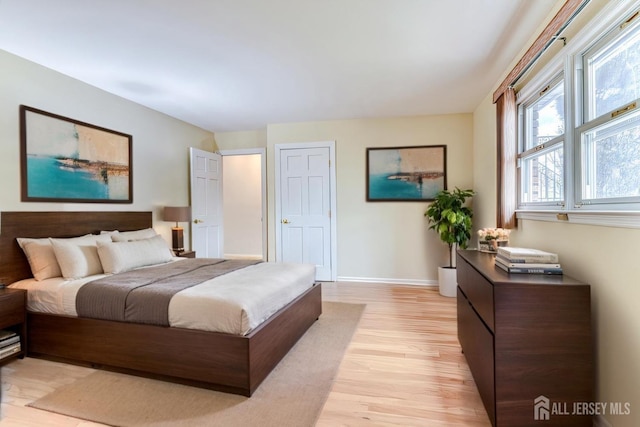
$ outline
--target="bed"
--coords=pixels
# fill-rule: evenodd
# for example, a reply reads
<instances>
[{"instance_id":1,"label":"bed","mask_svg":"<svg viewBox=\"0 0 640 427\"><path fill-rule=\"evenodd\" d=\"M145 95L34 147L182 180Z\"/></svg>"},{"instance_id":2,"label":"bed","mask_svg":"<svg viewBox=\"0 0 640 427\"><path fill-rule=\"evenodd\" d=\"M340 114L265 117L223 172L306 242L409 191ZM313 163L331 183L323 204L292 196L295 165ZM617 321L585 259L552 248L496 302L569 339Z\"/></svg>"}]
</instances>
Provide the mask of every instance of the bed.
<instances>
[{"instance_id":1,"label":"bed","mask_svg":"<svg viewBox=\"0 0 640 427\"><path fill-rule=\"evenodd\" d=\"M250 396L297 341L321 314L321 285L313 284L309 288L245 335L201 330L78 317L69 315L42 313L29 310L27 314L27 355L156 378L243 395ZM2 212L0 218L0 280L8 284L32 277L30 266L15 238L22 237L41 238L50 237L64 238L98 233L102 230L117 230L124 231L139 230L152 227L152 212Z\"/></svg>"}]
</instances>

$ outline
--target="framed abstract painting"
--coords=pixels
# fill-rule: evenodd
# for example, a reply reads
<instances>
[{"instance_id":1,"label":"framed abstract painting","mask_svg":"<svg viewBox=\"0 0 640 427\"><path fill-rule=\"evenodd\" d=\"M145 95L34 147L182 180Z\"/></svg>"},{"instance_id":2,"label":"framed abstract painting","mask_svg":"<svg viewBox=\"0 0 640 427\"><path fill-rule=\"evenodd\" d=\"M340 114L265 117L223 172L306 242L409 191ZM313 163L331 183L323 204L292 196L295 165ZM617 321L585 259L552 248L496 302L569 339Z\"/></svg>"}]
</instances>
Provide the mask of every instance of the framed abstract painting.
<instances>
[{"instance_id":1,"label":"framed abstract painting","mask_svg":"<svg viewBox=\"0 0 640 427\"><path fill-rule=\"evenodd\" d=\"M381 148L367 148L366 161L367 201L428 201L433 200L438 192L447 188L446 181L446 145L432 145L428 146L389 147Z\"/></svg>"},{"instance_id":2,"label":"framed abstract painting","mask_svg":"<svg viewBox=\"0 0 640 427\"><path fill-rule=\"evenodd\" d=\"M109 203L132 203L132 136L33 108L20 105L21 201L46 202Z\"/></svg>"}]
</instances>

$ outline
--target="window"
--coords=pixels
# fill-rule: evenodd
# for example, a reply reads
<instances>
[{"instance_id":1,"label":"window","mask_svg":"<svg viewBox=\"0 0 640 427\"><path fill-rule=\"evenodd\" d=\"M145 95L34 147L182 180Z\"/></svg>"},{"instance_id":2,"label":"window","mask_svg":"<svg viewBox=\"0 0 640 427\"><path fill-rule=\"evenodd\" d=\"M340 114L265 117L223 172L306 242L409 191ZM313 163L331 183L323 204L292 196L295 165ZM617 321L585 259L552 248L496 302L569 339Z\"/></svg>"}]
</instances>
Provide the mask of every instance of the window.
<instances>
[{"instance_id":1,"label":"window","mask_svg":"<svg viewBox=\"0 0 640 427\"><path fill-rule=\"evenodd\" d=\"M573 212L586 211L640 211L640 11L629 13L629 8L622 13L618 10L609 17L609 32L603 23L598 30L586 28L578 39L581 46L569 46L561 51L561 57L555 59L525 86L518 91L518 136L519 140L518 171L519 186L518 199L519 211L537 211L565 209Z\"/></svg>"},{"instance_id":2,"label":"window","mask_svg":"<svg viewBox=\"0 0 640 427\"><path fill-rule=\"evenodd\" d=\"M621 25L617 27L583 55L584 107L584 125L580 126L577 134L580 172L578 176L577 204L606 204L636 203L640 201L640 112L637 107L640 96L640 25L631 25Z\"/></svg>"},{"instance_id":3,"label":"window","mask_svg":"<svg viewBox=\"0 0 640 427\"><path fill-rule=\"evenodd\" d=\"M591 120L616 110L640 97L640 36L639 25L632 27L619 27L583 55L586 103L587 110L586 121Z\"/></svg>"},{"instance_id":4,"label":"window","mask_svg":"<svg viewBox=\"0 0 640 427\"><path fill-rule=\"evenodd\" d=\"M640 195L640 110L616 119L608 120L597 126L585 130L580 133L581 167L579 203L637 202Z\"/></svg>"},{"instance_id":5,"label":"window","mask_svg":"<svg viewBox=\"0 0 640 427\"><path fill-rule=\"evenodd\" d=\"M557 205L564 202L564 178L565 102L564 83L561 75L520 106L519 110L520 120L522 130L520 140L521 147L519 157L520 203L524 205L547 204Z\"/></svg>"}]
</instances>

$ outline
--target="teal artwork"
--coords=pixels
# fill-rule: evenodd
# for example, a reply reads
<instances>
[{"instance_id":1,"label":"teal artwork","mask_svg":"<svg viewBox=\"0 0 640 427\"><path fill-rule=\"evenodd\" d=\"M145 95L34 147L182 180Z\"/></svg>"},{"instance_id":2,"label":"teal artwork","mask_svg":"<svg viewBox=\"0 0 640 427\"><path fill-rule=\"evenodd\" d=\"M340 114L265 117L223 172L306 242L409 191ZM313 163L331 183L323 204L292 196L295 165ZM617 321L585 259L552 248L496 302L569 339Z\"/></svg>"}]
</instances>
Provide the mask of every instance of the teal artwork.
<instances>
[{"instance_id":1,"label":"teal artwork","mask_svg":"<svg viewBox=\"0 0 640 427\"><path fill-rule=\"evenodd\" d=\"M131 136L21 105L21 133L22 201L77 202L132 203L131 164Z\"/></svg>"},{"instance_id":2,"label":"teal artwork","mask_svg":"<svg viewBox=\"0 0 640 427\"><path fill-rule=\"evenodd\" d=\"M433 200L437 193L446 188L446 145L435 145L433 146L367 148L367 201L424 201Z\"/></svg>"}]
</instances>

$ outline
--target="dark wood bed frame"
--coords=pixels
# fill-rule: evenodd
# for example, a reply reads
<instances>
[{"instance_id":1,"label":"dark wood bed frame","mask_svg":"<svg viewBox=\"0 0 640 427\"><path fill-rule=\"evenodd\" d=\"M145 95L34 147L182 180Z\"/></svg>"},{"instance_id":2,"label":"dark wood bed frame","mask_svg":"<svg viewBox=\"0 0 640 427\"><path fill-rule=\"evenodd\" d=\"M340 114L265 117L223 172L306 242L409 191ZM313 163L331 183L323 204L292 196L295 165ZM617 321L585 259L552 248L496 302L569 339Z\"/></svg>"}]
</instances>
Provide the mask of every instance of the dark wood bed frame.
<instances>
[{"instance_id":1,"label":"dark wood bed frame","mask_svg":"<svg viewBox=\"0 0 640 427\"><path fill-rule=\"evenodd\" d=\"M317 284L286 306L246 336L176 328L117 322L29 312L27 316L27 355L151 377L250 396L299 339L321 314L321 286ZM0 282L9 284L32 276L27 260L16 241L16 237L70 237L107 230L127 231L152 227L152 212L102 212L2 212L0 220Z\"/></svg>"}]
</instances>

